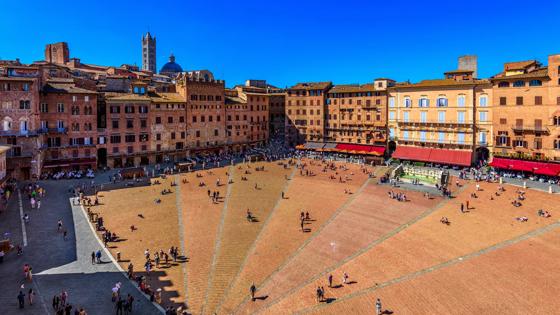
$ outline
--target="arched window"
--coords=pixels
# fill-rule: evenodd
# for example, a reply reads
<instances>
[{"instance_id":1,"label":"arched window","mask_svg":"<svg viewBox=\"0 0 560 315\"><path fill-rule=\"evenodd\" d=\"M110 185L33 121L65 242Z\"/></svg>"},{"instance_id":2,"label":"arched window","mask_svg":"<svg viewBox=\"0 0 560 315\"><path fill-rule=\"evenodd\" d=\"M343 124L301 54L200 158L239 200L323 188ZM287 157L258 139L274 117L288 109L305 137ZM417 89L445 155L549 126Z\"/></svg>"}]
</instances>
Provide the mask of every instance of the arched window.
<instances>
[{"instance_id":1,"label":"arched window","mask_svg":"<svg viewBox=\"0 0 560 315\"><path fill-rule=\"evenodd\" d=\"M464 107L466 103L466 99L465 95L459 95L457 101L457 106L460 107Z\"/></svg>"},{"instance_id":2,"label":"arched window","mask_svg":"<svg viewBox=\"0 0 560 315\"><path fill-rule=\"evenodd\" d=\"M514 80L513 87L523 87L525 86L525 82L521 80L517 80L519 81L515 81Z\"/></svg>"},{"instance_id":3,"label":"arched window","mask_svg":"<svg viewBox=\"0 0 560 315\"><path fill-rule=\"evenodd\" d=\"M20 122L20 132L22 133L26 133L28 130L28 121L25 119L21 119Z\"/></svg>"},{"instance_id":4,"label":"arched window","mask_svg":"<svg viewBox=\"0 0 560 315\"><path fill-rule=\"evenodd\" d=\"M542 86L542 81L540 80L532 80L529 82L529 86Z\"/></svg>"},{"instance_id":5,"label":"arched window","mask_svg":"<svg viewBox=\"0 0 560 315\"><path fill-rule=\"evenodd\" d=\"M438 96L437 100L436 101L436 106L439 107L447 107L448 105L448 99L444 96Z\"/></svg>"},{"instance_id":6,"label":"arched window","mask_svg":"<svg viewBox=\"0 0 560 315\"><path fill-rule=\"evenodd\" d=\"M421 96L419 100L418 99L418 103L419 107L429 107L429 99L425 96Z\"/></svg>"},{"instance_id":7,"label":"arched window","mask_svg":"<svg viewBox=\"0 0 560 315\"><path fill-rule=\"evenodd\" d=\"M509 87L510 86L509 82L508 82L502 81L504 82L499 82L498 87L501 88Z\"/></svg>"},{"instance_id":8,"label":"arched window","mask_svg":"<svg viewBox=\"0 0 560 315\"><path fill-rule=\"evenodd\" d=\"M486 95L481 95L479 99L479 105L480 107L484 107L488 106L488 96Z\"/></svg>"},{"instance_id":9,"label":"arched window","mask_svg":"<svg viewBox=\"0 0 560 315\"><path fill-rule=\"evenodd\" d=\"M10 131L12 128L12 119L9 117L5 117L3 120L2 128L3 126L3 131Z\"/></svg>"},{"instance_id":10,"label":"arched window","mask_svg":"<svg viewBox=\"0 0 560 315\"><path fill-rule=\"evenodd\" d=\"M408 107L407 108L411 107L412 103L410 97L405 97L403 103L404 107Z\"/></svg>"}]
</instances>

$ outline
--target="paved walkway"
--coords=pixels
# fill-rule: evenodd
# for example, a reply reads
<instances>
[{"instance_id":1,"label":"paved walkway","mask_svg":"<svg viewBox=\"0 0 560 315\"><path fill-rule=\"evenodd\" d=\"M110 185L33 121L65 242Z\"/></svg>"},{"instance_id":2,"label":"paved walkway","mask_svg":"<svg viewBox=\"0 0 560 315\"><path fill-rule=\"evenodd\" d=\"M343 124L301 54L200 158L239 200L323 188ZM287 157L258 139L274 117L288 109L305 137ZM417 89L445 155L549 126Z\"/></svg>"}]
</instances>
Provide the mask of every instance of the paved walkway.
<instances>
[{"instance_id":1,"label":"paved walkway","mask_svg":"<svg viewBox=\"0 0 560 315\"><path fill-rule=\"evenodd\" d=\"M0 314L12 314L16 312L24 314L55 314L51 305L52 297L64 290L68 291L70 304L85 308L89 314L110 314L114 312L114 305L111 301L111 289L117 281L123 284L121 291L125 296L129 293L135 297L134 314L161 314L158 310L134 287L109 259L106 253L103 254L103 264L91 264L91 252L101 247L90 227L81 208L70 206L68 188L79 183L79 180L43 181L39 184L46 188L47 196L42 199L42 206L40 210L30 208L27 197L22 192L23 211L30 215L31 221L26 225L28 244L22 256L17 256L12 252L7 255L3 264L0 264ZM3 234L9 230L13 243L18 244L23 243L19 213L17 194L10 201L6 212L0 215L0 230ZM32 287L37 295L33 306L26 305L25 310L18 310L16 296L23 283L25 294ZM24 283L22 267L27 262L33 269L33 282ZM58 219L63 219L64 228L69 232L66 242L56 228Z\"/></svg>"}]
</instances>

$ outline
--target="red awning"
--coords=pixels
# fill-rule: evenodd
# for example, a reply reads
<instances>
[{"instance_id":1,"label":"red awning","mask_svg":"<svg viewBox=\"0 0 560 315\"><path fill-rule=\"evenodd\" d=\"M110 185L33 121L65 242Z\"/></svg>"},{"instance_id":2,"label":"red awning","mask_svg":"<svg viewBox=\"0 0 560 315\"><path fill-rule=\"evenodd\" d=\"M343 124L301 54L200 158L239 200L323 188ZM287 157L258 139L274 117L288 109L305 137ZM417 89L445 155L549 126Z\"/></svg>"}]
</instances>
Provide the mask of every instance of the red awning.
<instances>
[{"instance_id":1,"label":"red awning","mask_svg":"<svg viewBox=\"0 0 560 315\"><path fill-rule=\"evenodd\" d=\"M392 156L399 159L419 161L438 163L445 164L467 166L471 166L472 156L472 151L459 150L443 149L427 148L404 146L398 146Z\"/></svg>"},{"instance_id":2,"label":"red awning","mask_svg":"<svg viewBox=\"0 0 560 315\"><path fill-rule=\"evenodd\" d=\"M532 161L517 160L513 159L494 157L490 165L491 166L497 168L504 169L508 169L517 171L532 172L539 175L554 176L558 176L560 173L560 164L555 163L551 163Z\"/></svg>"},{"instance_id":3,"label":"red awning","mask_svg":"<svg viewBox=\"0 0 560 315\"><path fill-rule=\"evenodd\" d=\"M335 148L337 150L343 152L349 153L370 154L379 155L383 155L385 151L385 147L381 146L366 145L360 144L356 144L338 143Z\"/></svg>"}]
</instances>

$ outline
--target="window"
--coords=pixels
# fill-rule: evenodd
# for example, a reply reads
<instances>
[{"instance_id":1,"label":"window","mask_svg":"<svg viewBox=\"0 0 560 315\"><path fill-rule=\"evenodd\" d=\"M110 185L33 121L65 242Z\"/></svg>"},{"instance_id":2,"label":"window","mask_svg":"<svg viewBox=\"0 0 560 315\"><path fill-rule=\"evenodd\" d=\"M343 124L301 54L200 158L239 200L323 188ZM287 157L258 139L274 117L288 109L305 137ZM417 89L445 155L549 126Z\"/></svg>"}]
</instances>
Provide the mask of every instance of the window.
<instances>
[{"instance_id":1,"label":"window","mask_svg":"<svg viewBox=\"0 0 560 315\"><path fill-rule=\"evenodd\" d=\"M447 98L443 97L438 97L436 102L436 106L439 107L446 107L448 106L448 102Z\"/></svg>"},{"instance_id":2,"label":"window","mask_svg":"<svg viewBox=\"0 0 560 315\"><path fill-rule=\"evenodd\" d=\"M46 103L41 103L40 106L40 112L43 113L48 113L48 104Z\"/></svg>"},{"instance_id":3,"label":"window","mask_svg":"<svg viewBox=\"0 0 560 315\"><path fill-rule=\"evenodd\" d=\"M404 112L403 113L403 120L404 122L408 122L409 120L409 116L410 112L406 111Z\"/></svg>"},{"instance_id":4,"label":"window","mask_svg":"<svg viewBox=\"0 0 560 315\"><path fill-rule=\"evenodd\" d=\"M505 97L500 97L500 105L503 106L507 104L507 98Z\"/></svg>"},{"instance_id":5,"label":"window","mask_svg":"<svg viewBox=\"0 0 560 315\"><path fill-rule=\"evenodd\" d=\"M465 142L465 134L463 133L458 133L457 136L457 140L458 144L464 144Z\"/></svg>"},{"instance_id":6,"label":"window","mask_svg":"<svg viewBox=\"0 0 560 315\"><path fill-rule=\"evenodd\" d=\"M429 99L425 97L421 97L419 100L418 105L419 103L419 107L429 107Z\"/></svg>"},{"instance_id":7,"label":"window","mask_svg":"<svg viewBox=\"0 0 560 315\"><path fill-rule=\"evenodd\" d=\"M111 143L120 143L121 141L121 136L119 135L111 135L110 139Z\"/></svg>"},{"instance_id":8,"label":"window","mask_svg":"<svg viewBox=\"0 0 560 315\"><path fill-rule=\"evenodd\" d=\"M390 97L389 100L389 107L395 107L395 99L394 97ZM369 105L368 103L367 105Z\"/></svg>"},{"instance_id":9,"label":"window","mask_svg":"<svg viewBox=\"0 0 560 315\"><path fill-rule=\"evenodd\" d=\"M176 136L176 133L175 132L171 132L171 139L174 140L175 140Z\"/></svg>"},{"instance_id":10,"label":"window","mask_svg":"<svg viewBox=\"0 0 560 315\"><path fill-rule=\"evenodd\" d=\"M542 86L542 81L540 80L533 80L529 81L529 86Z\"/></svg>"},{"instance_id":11,"label":"window","mask_svg":"<svg viewBox=\"0 0 560 315\"><path fill-rule=\"evenodd\" d=\"M412 102L410 98L408 97L407 96L404 100L404 104L403 105L408 108L412 106Z\"/></svg>"},{"instance_id":12,"label":"window","mask_svg":"<svg viewBox=\"0 0 560 315\"><path fill-rule=\"evenodd\" d=\"M77 96L72 96L72 102L76 102L77 100Z\"/></svg>"},{"instance_id":13,"label":"window","mask_svg":"<svg viewBox=\"0 0 560 315\"><path fill-rule=\"evenodd\" d=\"M28 83L24 83L22 86L22 90L25 91L29 91L29 85Z\"/></svg>"},{"instance_id":14,"label":"window","mask_svg":"<svg viewBox=\"0 0 560 315\"><path fill-rule=\"evenodd\" d=\"M140 122L140 127L143 128L147 128L147 120L145 119L141 119Z\"/></svg>"},{"instance_id":15,"label":"window","mask_svg":"<svg viewBox=\"0 0 560 315\"><path fill-rule=\"evenodd\" d=\"M425 123L427 122L427 111L421 111L420 114L420 122Z\"/></svg>"},{"instance_id":16,"label":"window","mask_svg":"<svg viewBox=\"0 0 560 315\"><path fill-rule=\"evenodd\" d=\"M463 111L459 111L461 112L457 112L457 122L460 123L465 123L465 112Z\"/></svg>"},{"instance_id":17,"label":"window","mask_svg":"<svg viewBox=\"0 0 560 315\"><path fill-rule=\"evenodd\" d=\"M185 117L184 116L180 116L179 118L179 122L182 123L186 122L185 121Z\"/></svg>"},{"instance_id":18,"label":"window","mask_svg":"<svg viewBox=\"0 0 560 315\"><path fill-rule=\"evenodd\" d=\"M135 135L125 135L125 141L126 143L130 143L135 142Z\"/></svg>"},{"instance_id":19,"label":"window","mask_svg":"<svg viewBox=\"0 0 560 315\"><path fill-rule=\"evenodd\" d=\"M523 105L523 98L522 96L518 96L517 98L516 96L516 105Z\"/></svg>"},{"instance_id":20,"label":"window","mask_svg":"<svg viewBox=\"0 0 560 315\"><path fill-rule=\"evenodd\" d=\"M542 96L535 96L535 105L542 105Z\"/></svg>"},{"instance_id":21,"label":"window","mask_svg":"<svg viewBox=\"0 0 560 315\"><path fill-rule=\"evenodd\" d=\"M84 96L84 100L85 102L89 102L89 96L85 95L87 96Z\"/></svg>"},{"instance_id":22,"label":"window","mask_svg":"<svg viewBox=\"0 0 560 315\"><path fill-rule=\"evenodd\" d=\"M480 132L479 135L479 144L483 144L483 145L487 144L487 136L486 132Z\"/></svg>"},{"instance_id":23,"label":"window","mask_svg":"<svg viewBox=\"0 0 560 315\"><path fill-rule=\"evenodd\" d=\"M560 97L557 97L557 105L560 105Z\"/></svg>"},{"instance_id":24,"label":"window","mask_svg":"<svg viewBox=\"0 0 560 315\"><path fill-rule=\"evenodd\" d=\"M126 122L126 128L128 129L132 129L133 127L133 120L129 119Z\"/></svg>"},{"instance_id":25,"label":"window","mask_svg":"<svg viewBox=\"0 0 560 315\"><path fill-rule=\"evenodd\" d=\"M408 140L409 136L409 132L407 131L403 131L403 138L404 140Z\"/></svg>"},{"instance_id":26,"label":"window","mask_svg":"<svg viewBox=\"0 0 560 315\"><path fill-rule=\"evenodd\" d=\"M219 131L220 130L216 129L214 131L214 136L219 136Z\"/></svg>"},{"instance_id":27,"label":"window","mask_svg":"<svg viewBox=\"0 0 560 315\"><path fill-rule=\"evenodd\" d=\"M133 105L126 105L125 108L125 113L128 114L133 114L135 112L134 107Z\"/></svg>"},{"instance_id":28,"label":"window","mask_svg":"<svg viewBox=\"0 0 560 315\"><path fill-rule=\"evenodd\" d=\"M484 107L488 106L488 97L486 95L482 95L481 97L480 95L479 101L479 105L480 107Z\"/></svg>"},{"instance_id":29,"label":"window","mask_svg":"<svg viewBox=\"0 0 560 315\"><path fill-rule=\"evenodd\" d=\"M58 103L57 106L57 112L59 113L63 113L64 111L64 104L62 103Z\"/></svg>"},{"instance_id":30,"label":"window","mask_svg":"<svg viewBox=\"0 0 560 315\"><path fill-rule=\"evenodd\" d=\"M514 81L513 83L513 87L523 87L525 86L525 82L521 80L517 80L519 81Z\"/></svg>"},{"instance_id":31,"label":"window","mask_svg":"<svg viewBox=\"0 0 560 315\"><path fill-rule=\"evenodd\" d=\"M508 82L503 81L505 82L500 82L498 85L499 88L505 88L510 86L510 83Z\"/></svg>"},{"instance_id":32,"label":"window","mask_svg":"<svg viewBox=\"0 0 560 315\"><path fill-rule=\"evenodd\" d=\"M110 106L110 113L112 114L116 114L120 113L120 106L116 105L117 106Z\"/></svg>"},{"instance_id":33,"label":"window","mask_svg":"<svg viewBox=\"0 0 560 315\"><path fill-rule=\"evenodd\" d=\"M168 122L169 124L173 123L173 117L171 116L168 117Z\"/></svg>"},{"instance_id":34,"label":"window","mask_svg":"<svg viewBox=\"0 0 560 315\"><path fill-rule=\"evenodd\" d=\"M438 142L441 143L445 142L445 133L443 132L439 132L438 135Z\"/></svg>"},{"instance_id":35,"label":"window","mask_svg":"<svg viewBox=\"0 0 560 315\"><path fill-rule=\"evenodd\" d=\"M482 122L486 122L487 120L487 114L489 114L485 111L481 111L480 113L479 111L479 121Z\"/></svg>"},{"instance_id":36,"label":"window","mask_svg":"<svg viewBox=\"0 0 560 315\"><path fill-rule=\"evenodd\" d=\"M119 127L119 121L117 120L113 120L112 123L112 128L114 129L118 129Z\"/></svg>"},{"instance_id":37,"label":"window","mask_svg":"<svg viewBox=\"0 0 560 315\"><path fill-rule=\"evenodd\" d=\"M200 131L197 130L195 134L198 139L200 136Z\"/></svg>"},{"instance_id":38,"label":"window","mask_svg":"<svg viewBox=\"0 0 560 315\"><path fill-rule=\"evenodd\" d=\"M458 98L457 103L458 107L464 107L465 105L465 99L466 99L465 95L459 95Z\"/></svg>"},{"instance_id":39,"label":"window","mask_svg":"<svg viewBox=\"0 0 560 315\"><path fill-rule=\"evenodd\" d=\"M157 116L155 122L157 124L161 124L161 117Z\"/></svg>"},{"instance_id":40,"label":"window","mask_svg":"<svg viewBox=\"0 0 560 315\"><path fill-rule=\"evenodd\" d=\"M20 109L31 109L31 104L29 100L20 100Z\"/></svg>"},{"instance_id":41,"label":"window","mask_svg":"<svg viewBox=\"0 0 560 315\"><path fill-rule=\"evenodd\" d=\"M438 122L440 123L444 123L446 119L445 120L446 112L444 111L438 111Z\"/></svg>"},{"instance_id":42,"label":"window","mask_svg":"<svg viewBox=\"0 0 560 315\"><path fill-rule=\"evenodd\" d=\"M395 120L395 111L389 111L389 120Z\"/></svg>"},{"instance_id":43,"label":"window","mask_svg":"<svg viewBox=\"0 0 560 315\"><path fill-rule=\"evenodd\" d=\"M395 136L395 130L394 128L390 128L389 131L389 136L392 138L396 137Z\"/></svg>"},{"instance_id":44,"label":"window","mask_svg":"<svg viewBox=\"0 0 560 315\"><path fill-rule=\"evenodd\" d=\"M424 131L420 131L420 141L421 141L425 142L426 140L426 132Z\"/></svg>"},{"instance_id":45,"label":"window","mask_svg":"<svg viewBox=\"0 0 560 315\"><path fill-rule=\"evenodd\" d=\"M161 135L162 134L158 133L156 135L156 141L161 141Z\"/></svg>"}]
</instances>

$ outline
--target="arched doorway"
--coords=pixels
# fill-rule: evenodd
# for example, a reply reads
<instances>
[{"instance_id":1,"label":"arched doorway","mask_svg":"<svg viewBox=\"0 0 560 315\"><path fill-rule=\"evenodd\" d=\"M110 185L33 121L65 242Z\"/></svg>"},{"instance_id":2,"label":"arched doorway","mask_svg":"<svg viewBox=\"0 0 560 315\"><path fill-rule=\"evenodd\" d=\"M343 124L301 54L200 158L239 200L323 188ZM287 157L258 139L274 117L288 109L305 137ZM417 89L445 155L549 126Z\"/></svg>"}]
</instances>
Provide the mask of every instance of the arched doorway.
<instances>
[{"instance_id":1,"label":"arched doorway","mask_svg":"<svg viewBox=\"0 0 560 315\"><path fill-rule=\"evenodd\" d=\"M475 160L478 166L480 164L488 161L490 154L488 148L484 147L478 147L475 151Z\"/></svg>"}]
</instances>

